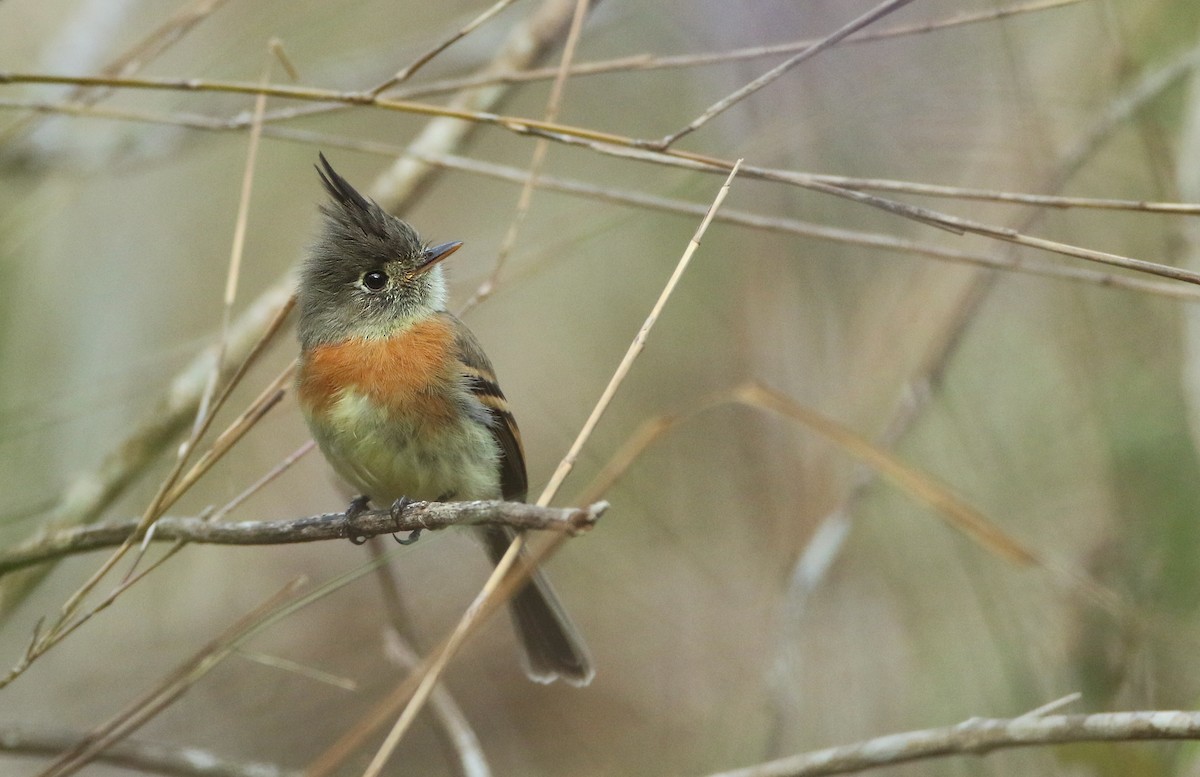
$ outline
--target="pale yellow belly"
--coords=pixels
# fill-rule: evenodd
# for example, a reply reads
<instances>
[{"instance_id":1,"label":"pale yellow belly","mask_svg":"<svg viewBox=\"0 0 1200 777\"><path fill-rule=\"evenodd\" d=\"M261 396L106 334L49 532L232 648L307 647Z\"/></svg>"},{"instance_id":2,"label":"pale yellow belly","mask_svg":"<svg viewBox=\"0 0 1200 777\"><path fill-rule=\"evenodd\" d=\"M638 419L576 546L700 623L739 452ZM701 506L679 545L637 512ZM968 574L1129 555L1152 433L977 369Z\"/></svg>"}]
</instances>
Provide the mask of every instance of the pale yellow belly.
<instances>
[{"instance_id":1,"label":"pale yellow belly","mask_svg":"<svg viewBox=\"0 0 1200 777\"><path fill-rule=\"evenodd\" d=\"M432 430L416 421L398 421L373 407L360 395L348 390L336 400L324 419L308 418L314 438L338 474L356 490L368 496L378 505L384 505L402 497L427 501L442 499L495 499L501 496L498 447L489 430L469 419Z\"/></svg>"}]
</instances>

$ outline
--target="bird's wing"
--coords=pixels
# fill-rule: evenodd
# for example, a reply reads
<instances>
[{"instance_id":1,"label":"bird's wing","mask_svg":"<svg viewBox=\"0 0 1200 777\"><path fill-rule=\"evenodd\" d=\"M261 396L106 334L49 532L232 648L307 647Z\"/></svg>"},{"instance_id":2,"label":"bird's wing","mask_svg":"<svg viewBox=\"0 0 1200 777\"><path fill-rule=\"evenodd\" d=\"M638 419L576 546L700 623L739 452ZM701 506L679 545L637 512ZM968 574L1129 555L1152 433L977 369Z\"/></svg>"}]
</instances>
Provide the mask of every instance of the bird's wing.
<instances>
[{"instance_id":1,"label":"bird's wing","mask_svg":"<svg viewBox=\"0 0 1200 777\"><path fill-rule=\"evenodd\" d=\"M526 497L528 485L524 454L520 433L507 401L498 384L492 365L475 337L466 326L448 313L441 313L452 320L456 334L457 355L469 389L483 406L490 417L487 426L497 443L501 452L500 470L503 499L522 502Z\"/></svg>"}]
</instances>

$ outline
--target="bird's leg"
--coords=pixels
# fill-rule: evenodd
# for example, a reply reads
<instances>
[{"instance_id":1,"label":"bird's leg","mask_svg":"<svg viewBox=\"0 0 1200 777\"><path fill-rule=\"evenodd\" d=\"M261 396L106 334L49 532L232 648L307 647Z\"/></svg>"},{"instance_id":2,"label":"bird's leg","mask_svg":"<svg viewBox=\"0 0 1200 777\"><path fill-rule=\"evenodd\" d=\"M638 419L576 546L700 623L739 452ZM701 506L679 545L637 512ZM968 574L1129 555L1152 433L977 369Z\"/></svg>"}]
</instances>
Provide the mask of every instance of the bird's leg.
<instances>
[{"instance_id":1,"label":"bird's leg","mask_svg":"<svg viewBox=\"0 0 1200 777\"><path fill-rule=\"evenodd\" d=\"M399 531L399 520L403 512L408 505L412 504L412 500L406 496L402 496L393 503L390 509L390 513ZM411 531L406 539L401 539L393 533L393 538L398 544L405 545L410 545L416 542L419 538L422 530L418 528Z\"/></svg>"},{"instance_id":2,"label":"bird's leg","mask_svg":"<svg viewBox=\"0 0 1200 777\"><path fill-rule=\"evenodd\" d=\"M347 537L353 544L358 545L364 544L368 538L366 535L355 532L351 524L354 518L366 511L370 501L370 496L363 494L355 497L348 506L344 514L344 519L347 524Z\"/></svg>"}]
</instances>

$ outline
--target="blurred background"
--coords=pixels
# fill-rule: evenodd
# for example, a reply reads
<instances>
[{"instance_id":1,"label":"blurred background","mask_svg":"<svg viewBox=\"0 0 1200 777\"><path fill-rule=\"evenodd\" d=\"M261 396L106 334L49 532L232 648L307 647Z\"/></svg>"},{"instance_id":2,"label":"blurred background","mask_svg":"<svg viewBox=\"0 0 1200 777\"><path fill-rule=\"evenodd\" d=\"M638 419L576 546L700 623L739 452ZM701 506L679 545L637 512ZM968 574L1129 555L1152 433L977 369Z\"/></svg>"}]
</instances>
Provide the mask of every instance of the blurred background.
<instances>
[{"instance_id":1,"label":"blurred background","mask_svg":"<svg viewBox=\"0 0 1200 777\"><path fill-rule=\"evenodd\" d=\"M444 678L496 775L702 774L886 733L1019 714L1078 691L1074 711L1195 708L1200 510L1195 433L1200 430L1200 326L1192 287L1164 282L1138 287L1026 271L1021 267L1105 270L1080 261L948 232L790 185L735 180L726 210L868 233L1019 265L1002 273L915 253L727 222L715 223L557 502L572 505L645 423L678 418L602 496L613 505L596 530L562 549L548 569L593 652L598 676L588 689L531 685L520 672L508 623L499 616L468 644ZM169 397L178 375L220 337L221 307L247 149L247 131L184 126L248 116L253 95L127 89L87 96L107 117L32 112L30 107L80 98L68 86L0 84L0 547L18 544L63 512L62 500ZM961 20L954 26L835 47L796 68L682 141L679 148L759 166L994 190L1134 200L1200 201L1200 5L1184 0L1087 0L1069 5L921 0L889 16L867 32ZM494 292L465 315L494 362L524 435L534 494L569 447L694 232L700 217L538 188ZM485 2L147 2L143 0L8 0L0 4L0 72L100 74L187 11L197 21L140 63L136 76L255 82L277 37L304 86L353 91L379 84L487 8ZM0 728L88 730L116 712L251 608L300 574L314 587L369 561L364 548L334 542L264 548L188 547L0 691ZM353 681L353 686L235 654L136 735L141 740L206 748L229 760L304 768L404 677L384 648L385 609L378 579L368 574L260 633L245 649ZM285 280L315 232L320 188L312 166L320 149L349 180L387 202L381 182L428 119L364 107L274 121L258 155L235 318ZM874 6L869 0L604 2L588 13L575 61L713 54L822 36ZM779 54L569 78L559 120L629 137L660 138L783 59ZM892 449L1060 569L1089 578L1120 598L1119 608L1103 608L1060 574L1014 564L948 526L934 509L861 470L843 448L763 409L707 399L753 381ZM1061 209L895 194L896 199L1091 249L1200 269L1196 217L1115 210ZM519 184L448 169L400 204L427 240L466 243L449 264L452 309L460 309L490 275L517 210ZM430 650L453 626L488 574L483 556L467 537L444 531L396 554L394 561L417 649ZM894 773L1195 774L1195 750L1168 744L1028 749L896 768ZM542 173L599 187L708 205L723 178L551 143ZM290 395L170 512L182 516L228 502L308 439ZM53 614L106 556L94 553L61 563L31 591L9 591L0 632L0 667L17 663L39 618ZM343 510L345 500L314 453L238 508L230 520L280 519ZM477 73L535 13L569 19L573 3L520 1L432 61L409 86ZM401 744L391 774L464 773L428 712ZM484 126L452 150L472 159L527 170L535 140ZM101 512L106 519L139 516L172 463L177 433ZM297 354L290 326L254 368L216 424L221 429ZM545 79L512 87L496 111L540 119L552 87ZM43 759L0 753L0 772L34 775ZM362 773L378 735L340 773ZM562 21L542 63L561 57ZM266 111L310 105L271 98ZM96 764L86 774L132 773Z\"/></svg>"}]
</instances>

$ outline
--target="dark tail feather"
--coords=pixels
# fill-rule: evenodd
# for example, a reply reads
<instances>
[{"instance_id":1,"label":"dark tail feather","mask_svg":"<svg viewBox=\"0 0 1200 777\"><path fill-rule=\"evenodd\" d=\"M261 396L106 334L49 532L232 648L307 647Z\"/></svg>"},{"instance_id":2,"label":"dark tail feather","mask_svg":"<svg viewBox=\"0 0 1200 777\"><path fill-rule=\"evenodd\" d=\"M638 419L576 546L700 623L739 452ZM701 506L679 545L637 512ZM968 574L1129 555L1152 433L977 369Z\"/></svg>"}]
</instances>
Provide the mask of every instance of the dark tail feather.
<instances>
[{"instance_id":1,"label":"dark tail feather","mask_svg":"<svg viewBox=\"0 0 1200 777\"><path fill-rule=\"evenodd\" d=\"M519 639L523 646L525 671L535 682L550 683L559 678L574 686L585 686L593 679L594 671L588 651L581 637L562 606L548 581L540 570L535 570L528 584L510 599L509 607ZM514 535L510 530L498 527L481 527L479 531L484 541L491 561L494 565L504 556Z\"/></svg>"}]
</instances>

